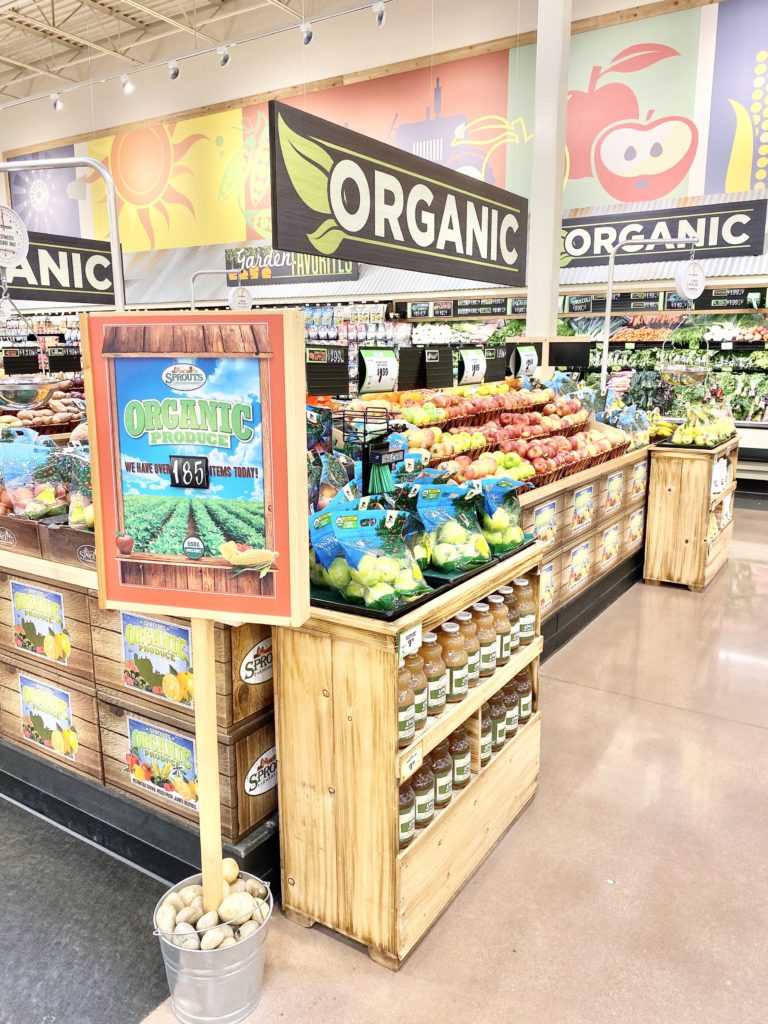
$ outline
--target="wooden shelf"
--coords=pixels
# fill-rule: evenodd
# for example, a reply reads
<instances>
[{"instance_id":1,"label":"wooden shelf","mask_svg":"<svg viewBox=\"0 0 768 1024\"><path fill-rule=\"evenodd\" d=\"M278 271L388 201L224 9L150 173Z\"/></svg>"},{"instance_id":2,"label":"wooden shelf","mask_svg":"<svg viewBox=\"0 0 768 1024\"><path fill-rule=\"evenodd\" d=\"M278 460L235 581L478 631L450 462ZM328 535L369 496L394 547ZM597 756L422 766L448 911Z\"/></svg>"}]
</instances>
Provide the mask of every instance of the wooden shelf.
<instances>
[{"instance_id":1,"label":"wooden shelf","mask_svg":"<svg viewBox=\"0 0 768 1024\"><path fill-rule=\"evenodd\" d=\"M713 511L722 502L724 498L733 493L736 489L737 485L737 481L735 479L721 491L712 497L710 504L710 511Z\"/></svg>"},{"instance_id":2,"label":"wooden shelf","mask_svg":"<svg viewBox=\"0 0 768 1024\"><path fill-rule=\"evenodd\" d=\"M97 574L92 570L22 554L17 553L3 549L0 553L0 569L36 576L48 580L94 590L98 588Z\"/></svg>"},{"instance_id":3,"label":"wooden shelf","mask_svg":"<svg viewBox=\"0 0 768 1024\"><path fill-rule=\"evenodd\" d=\"M482 706L495 693L510 681L520 671L541 655L544 640L537 636L532 643L519 649L511 659L491 676L480 680L477 686L469 690L467 695L462 701L447 705L441 714L428 720L426 728L418 734L408 747L404 748L398 753L396 772L401 783L407 780L422 765L424 757Z\"/></svg>"}]
</instances>

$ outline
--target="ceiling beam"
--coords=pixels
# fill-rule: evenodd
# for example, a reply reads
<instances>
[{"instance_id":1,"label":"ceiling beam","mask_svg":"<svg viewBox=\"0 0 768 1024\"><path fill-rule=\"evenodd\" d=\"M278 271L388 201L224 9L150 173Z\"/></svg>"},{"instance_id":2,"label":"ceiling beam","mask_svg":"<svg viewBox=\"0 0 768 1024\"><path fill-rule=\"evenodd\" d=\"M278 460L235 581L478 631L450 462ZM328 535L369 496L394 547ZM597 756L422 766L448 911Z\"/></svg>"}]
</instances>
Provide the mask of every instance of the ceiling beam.
<instances>
[{"instance_id":1,"label":"ceiling beam","mask_svg":"<svg viewBox=\"0 0 768 1024\"><path fill-rule=\"evenodd\" d=\"M104 55L113 57L134 65L141 62L116 50L88 40L81 36L66 31L58 27L53 27L44 22L40 22L16 11L5 13L0 13L0 20L23 29L29 29L33 34L42 35L51 40L68 42L78 47L94 50Z\"/></svg>"},{"instance_id":2,"label":"ceiling beam","mask_svg":"<svg viewBox=\"0 0 768 1024\"><path fill-rule=\"evenodd\" d=\"M198 38L211 43L215 43L220 42L216 38L205 33L197 30L193 27L155 10L135 0L121 0L122 3L155 19L163 22L175 28L179 31L194 35Z\"/></svg>"},{"instance_id":3,"label":"ceiling beam","mask_svg":"<svg viewBox=\"0 0 768 1024\"><path fill-rule=\"evenodd\" d=\"M55 71L49 71L42 67L25 63L4 55L0 55L0 62L21 69L27 70L36 74L47 76L72 84L73 80Z\"/></svg>"},{"instance_id":4,"label":"ceiling beam","mask_svg":"<svg viewBox=\"0 0 768 1024\"><path fill-rule=\"evenodd\" d=\"M115 9L116 4L107 2L104 0L82 0L83 5L102 12L109 17L115 20L130 26L131 28L141 30L149 27L135 16Z\"/></svg>"},{"instance_id":5,"label":"ceiling beam","mask_svg":"<svg viewBox=\"0 0 768 1024\"><path fill-rule=\"evenodd\" d=\"M302 21L302 17L301 13L296 11L292 8L283 0L267 0L268 4L280 10L284 13L291 15L296 21L300 22Z\"/></svg>"}]
</instances>

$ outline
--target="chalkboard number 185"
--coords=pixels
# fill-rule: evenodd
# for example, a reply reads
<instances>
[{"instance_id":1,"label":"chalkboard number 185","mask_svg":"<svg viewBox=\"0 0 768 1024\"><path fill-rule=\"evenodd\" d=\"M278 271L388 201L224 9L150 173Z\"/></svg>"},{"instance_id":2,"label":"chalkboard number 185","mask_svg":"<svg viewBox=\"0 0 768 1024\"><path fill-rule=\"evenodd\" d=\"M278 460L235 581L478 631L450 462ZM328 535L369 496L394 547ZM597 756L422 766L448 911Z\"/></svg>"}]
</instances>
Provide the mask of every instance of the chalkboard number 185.
<instances>
[{"instance_id":1,"label":"chalkboard number 185","mask_svg":"<svg viewBox=\"0 0 768 1024\"><path fill-rule=\"evenodd\" d=\"M171 455L170 460L170 470L171 486L180 488L209 489L209 473L208 458L200 456L191 456Z\"/></svg>"}]
</instances>

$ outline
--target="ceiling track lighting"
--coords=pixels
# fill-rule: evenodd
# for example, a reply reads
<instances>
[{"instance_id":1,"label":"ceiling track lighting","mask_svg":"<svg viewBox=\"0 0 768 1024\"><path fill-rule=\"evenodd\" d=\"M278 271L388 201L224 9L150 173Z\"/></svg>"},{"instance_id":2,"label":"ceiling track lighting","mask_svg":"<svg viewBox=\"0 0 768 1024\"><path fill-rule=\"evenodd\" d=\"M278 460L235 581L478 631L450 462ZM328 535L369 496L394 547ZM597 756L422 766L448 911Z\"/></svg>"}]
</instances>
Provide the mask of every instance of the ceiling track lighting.
<instances>
[{"instance_id":1,"label":"ceiling track lighting","mask_svg":"<svg viewBox=\"0 0 768 1024\"><path fill-rule=\"evenodd\" d=\"M58 93L54 93L51 97L53 107L54 111L59 111L63 108L64 104Z\"/></svg>"},{"instance_id":2,"label":"ceiling track lighting","mask_svg":"<svg viewBox=\"0 0 768 1024\"><path fill-rule=\"evenodd\" d=\"M231 59L231 55L228 46L223 46L217 50L219 65L223 68L228 66Z\"/></svg>"},{"instance_id":3,"label":"ceiling track lighting","mask_svg":"<svg viewBox=\"0 0 768 1024\"><path fill-rule=\"evenodd\" d=\"M177 80L180 74L180 69L178 64L175 60L168 63L168 72L170 80L174 81Z\"/></svg>"},{"instance_id":4,"label":"ceiling track lighting","mask_svg":"<svg viewBox=\"0 0 768 1024\"><path fill-rule=\"evenodd\" d=\"M308 20L299 24L299 29L302 34L303 43L306 47L313 41L313 31L311 23Z\"/></svg>"},{"instance_id":5,"label":"ceiling track lighting","mask_svg":"<svg viewBox=\"0 0 768 1024\"><path fill-rule=\"evenodd\" d=\"M128 95L134 92L135 86L127 74L125 74L120 78L122 90L124 94Z\"/></svg>"},{"instance_id":6,"label":"ceiling track lighting","mask_svg":"<svg viewBox=\"0 0 768 1024\"><path fill-rule=\"evenodd\" d=\"M376 2L372 4L372 10L375 16L377 29L383 27L386 19L386 10L383 2Z\"/></svg>"}]
</instances>

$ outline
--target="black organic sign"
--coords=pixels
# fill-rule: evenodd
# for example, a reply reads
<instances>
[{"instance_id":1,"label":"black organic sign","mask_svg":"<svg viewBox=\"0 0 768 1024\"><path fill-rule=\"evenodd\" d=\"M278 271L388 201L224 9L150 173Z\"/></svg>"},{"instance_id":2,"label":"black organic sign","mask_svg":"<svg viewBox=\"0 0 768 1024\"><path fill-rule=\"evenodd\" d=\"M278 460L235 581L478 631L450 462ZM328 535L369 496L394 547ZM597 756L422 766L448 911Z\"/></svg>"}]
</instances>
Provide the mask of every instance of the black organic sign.
<instances>
[{"instance_id":1,"label":"black organic sign","mask_svg":"<svg viewBox=\"0 0 768 1024\"><path fill-rule=\"evenodd\" d=\"M657 242L652 246L639 243L622 249L615 257L615 263L659 262L690 258L690 247L682 244L683 239L697 237L696 256L703 258L761 255L764 251L766 220L766 199L693 206L681 206L663 210L636 210L631 212L564 219L561 249L561 267L601 266L606 263L613 248L619 242L633 243L640 238Z\"/></svg>"},{"instance_id":2,"label":"black organic sign","mask_svg":"<svg viewBox=\"0 0 768 1024\"><path fill-rule=\"evenodd\" d=\"M273 243L281 249L506 285L521 285L525 280L528 208L526 199L280 103L270 101L270 137Z\"/></svg>"},{"instance_id":3,"label":"black organic sign","mask_svg":"<svg viewBox=\"0 0 768 1024\"><path fill-rule=\"evenodd\" d=\"M107 242L30 232L30 246L26 260L18 267L7 270L10 294L13 299L39 300L114 305L114 287L110 246Z\"/></svg>"}]
</instances>

